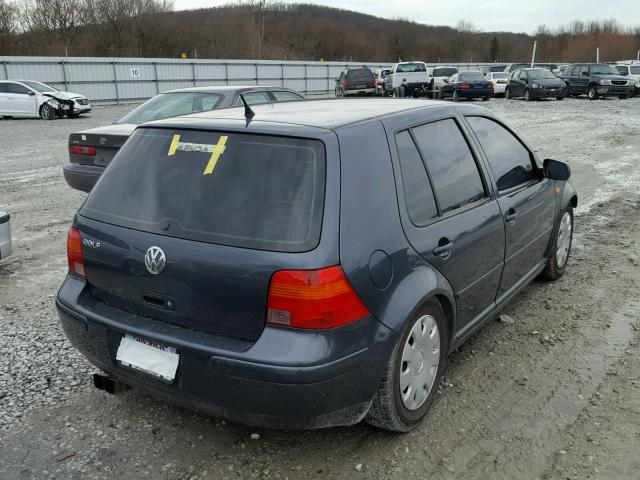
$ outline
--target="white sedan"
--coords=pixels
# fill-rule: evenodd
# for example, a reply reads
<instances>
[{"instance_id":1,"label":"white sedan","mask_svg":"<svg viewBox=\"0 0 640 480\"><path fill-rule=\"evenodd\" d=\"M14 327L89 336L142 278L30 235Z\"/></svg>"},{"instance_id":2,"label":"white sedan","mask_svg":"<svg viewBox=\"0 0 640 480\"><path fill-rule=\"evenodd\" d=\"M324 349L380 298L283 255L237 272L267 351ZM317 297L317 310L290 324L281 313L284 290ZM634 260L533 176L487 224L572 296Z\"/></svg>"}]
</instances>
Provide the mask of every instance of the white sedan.
<instances>
[{"instance_id":1,"label":"white sedan","mask_svg":"<svg viewBox=\"0 0 640 480\"><path fill-rule=\"evenodd\" d=\"M41 82L26 80L6 80L0 82L0 116L7 117L22 116L31 117L39 117L49 120L63 116L74 117L91 111L91 104L85 96L75 93L62 91Z\"/></svg>"},{"instance_id":2,"label":"white sedan","mask_svg":"<svg viewBox=\"0 0 640 480\"><path fill-rule=\"evenodd\" d=\"M10 220L10 216L7 212L0 211L0 261L12 253L11 241Z\"/></svg>"},{"instance_id":3,"label":"white sedan","mask_svg":"<svg viewBox=\"0 0 640 480\"><path fill-rule=\"evenodd\" d=\"M501 72L490 72L486 74L486 79L490 81L494 84L494 96L505 96L505 89L508 83L509 77L509 73Z\"/></svg>"}]
</instances>

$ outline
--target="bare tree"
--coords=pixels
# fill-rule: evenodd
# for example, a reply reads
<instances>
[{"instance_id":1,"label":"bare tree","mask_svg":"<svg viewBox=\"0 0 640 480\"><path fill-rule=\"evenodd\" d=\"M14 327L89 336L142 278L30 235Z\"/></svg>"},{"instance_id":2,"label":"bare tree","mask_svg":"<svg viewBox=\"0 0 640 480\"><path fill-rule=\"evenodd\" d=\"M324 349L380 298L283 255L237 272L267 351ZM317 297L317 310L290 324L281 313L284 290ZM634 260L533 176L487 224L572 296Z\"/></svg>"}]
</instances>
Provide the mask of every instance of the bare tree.
<instances>
[{"instance_id":1,"label":"bare tree","mask_svg":"<svg viewBox=\"0 0 640 480\"><path fill-rule=\"evenodd\" d=\"M82 0L25 0L24 7L23 21L30 31L40 31L55 42L65 47L71 47L78 34L80 29L87 23L88 17L87 4Z\"/></svg>"},{"instance_id":2,"label":"bare tree","mask_svg":"<svg viewBox=\"0 0 640 480\"><path fill-rule=\"evenodd\" d=\"M18 26L18 18L19 10L17 6L4 0L0 0L0 53L13 53L10 51Z\"/></svg>"}]
</instances>

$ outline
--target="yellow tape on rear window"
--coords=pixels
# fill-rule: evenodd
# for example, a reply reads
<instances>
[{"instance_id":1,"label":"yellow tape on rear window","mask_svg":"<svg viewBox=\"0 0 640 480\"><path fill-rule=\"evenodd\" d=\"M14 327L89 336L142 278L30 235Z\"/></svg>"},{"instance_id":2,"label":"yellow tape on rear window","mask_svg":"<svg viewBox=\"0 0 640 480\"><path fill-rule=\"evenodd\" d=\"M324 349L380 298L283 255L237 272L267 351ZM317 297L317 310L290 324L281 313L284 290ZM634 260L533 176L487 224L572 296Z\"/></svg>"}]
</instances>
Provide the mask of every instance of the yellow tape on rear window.
<instances>
[{"instance_id":1,"label":"yellow tape on rear window","mask_svg":"<svg viewBox=\"0 0 640 480\"><path fill-rule=\"evenodd\" d=\"M170 144L167 155L172 157L178 150L192 152L204 152L211 153L211 156L202 175L208 175L212 174L220 157L224 152L226 148L226 143L228 139L228 136L221 136L216 145L206 144L199 144L187 142L180 142L180 135L174 135Z\"/></svg>"}]
</instances>

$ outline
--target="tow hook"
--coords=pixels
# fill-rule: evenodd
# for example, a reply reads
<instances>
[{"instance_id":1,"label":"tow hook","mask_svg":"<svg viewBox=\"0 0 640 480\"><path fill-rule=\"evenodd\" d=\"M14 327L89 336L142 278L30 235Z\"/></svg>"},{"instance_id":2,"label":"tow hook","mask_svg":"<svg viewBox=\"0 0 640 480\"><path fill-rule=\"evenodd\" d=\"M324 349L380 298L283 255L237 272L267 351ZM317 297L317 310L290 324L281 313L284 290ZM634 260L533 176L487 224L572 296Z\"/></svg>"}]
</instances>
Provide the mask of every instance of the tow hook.
<instances>
[{"instance_id":1,"label":"tow hook","mask_svg":"<svg viewBox=\"0 0 640 480\"><path fill-rule=\"evenodd\" d=\"M94 386L98 389L114 395L122 393L130 389L129 386L111 377L99 374L93 374L93 380Z\"/></svg>"}]
</instances>

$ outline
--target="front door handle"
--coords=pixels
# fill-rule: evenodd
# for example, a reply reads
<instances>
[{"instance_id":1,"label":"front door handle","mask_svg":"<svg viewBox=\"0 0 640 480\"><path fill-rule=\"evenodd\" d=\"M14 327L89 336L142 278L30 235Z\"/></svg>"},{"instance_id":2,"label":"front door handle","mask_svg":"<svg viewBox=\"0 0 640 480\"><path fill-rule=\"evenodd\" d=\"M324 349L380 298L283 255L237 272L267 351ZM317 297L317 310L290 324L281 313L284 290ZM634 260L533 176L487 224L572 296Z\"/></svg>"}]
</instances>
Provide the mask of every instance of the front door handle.
<instances>
[{"instance_id":1,"label":"front door handle","mask_svg":"<svg viewBox=\"0 0 640 480\"><path fill-rule=\"evenodd\" d=\"M505 221L511 224L514 224L517 216L517 212L516 211L514 208L510 208L505 216Z\"/></svg>"},{"instance_id":2,"label":"front door handle","mask_svg":"<svg viewBox=\"0 0 640 480\"><path fill-rule=\"evenodd\" d=\"M454 243L446 239L442 239L438 247L433 250L433 254L445 260L449 258L451 255Z\"/></svg>"}]
</instances>

